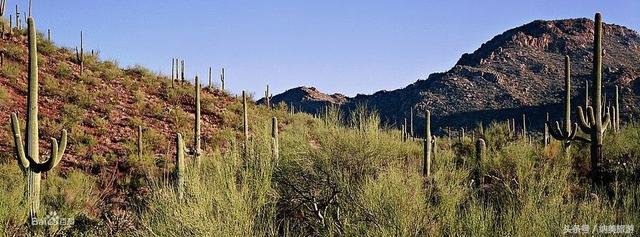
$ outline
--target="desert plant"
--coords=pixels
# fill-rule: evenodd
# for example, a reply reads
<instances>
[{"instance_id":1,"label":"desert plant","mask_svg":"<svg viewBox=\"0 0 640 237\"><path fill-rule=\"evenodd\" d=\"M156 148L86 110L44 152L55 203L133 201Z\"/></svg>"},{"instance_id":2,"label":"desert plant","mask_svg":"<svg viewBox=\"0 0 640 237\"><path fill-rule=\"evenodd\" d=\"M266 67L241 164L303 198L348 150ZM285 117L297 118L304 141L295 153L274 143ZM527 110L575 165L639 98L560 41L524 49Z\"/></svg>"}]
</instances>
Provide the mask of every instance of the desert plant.
<instances>
[{"instance_id":1,"label":"desert plant","mask_svg":"<svg viewBox=\"0 0 640 237\"><path fill-rule=\"evenodd\" d=\"M200 167L201 161L201 105L200 101L201 97L201 87L198 76L195 76L195 113L194 136L194 155L197 167Z\"/></svg>"},{"instance_id":2,"label":"desert plant","mask_svg":"<svg viewBox=\"0 0 640 237\"><path fill-rule=\"evenodd\" d=\"M425 132L424 139L425 137L424 146L423 168L423 175L427 178L430 176L431 172L431 160L432 138L431 134L430 117L430 112L428 109L425 113Z\"/></svg>"},{"instance_id":3,"label":"desert plant","mask_svg":"<svg viewBox=\"0 0 640 237\"><path fill-rule=\"evenodd\" d=\"M224 93L225 87L225 73L224 66L221 70L220 78L221 80L221 89Z\"/></svg>"},{"instance_id":4,"label":"desert plant","mask_svg":"<svg viewBox=\"0 0 640 237\"><path fill-rule=\"evenodd\" d=\"M37 44L35 24L33 18L29 17L27 21L28 25L29 63L28 80L27 116L26 139L26 143L23 143L20 129L21 129L17 115L12 113L11 118L12 128L14 135L15 150L18 162L28 180L28 195L31 204L30 211L30 217L36 217L40 204L40 189L41 173L46 172L58 165L65 151L67 142L67 131L63 129L60 144L55 138L51 138L51 149L50 158L46 161L41 163L39 159L38 98L38 83Z\"/></svg>"},{"instance_id":5,"label":"desert plant","mask_svg":"<svg viewBox=\"0 0 640 237\"><path fill-rule=\"evenodd\" d=\"M578 109L578 113L580 120L580 129L584 132L591 135L590 136L591 176L593 181L597 181L600 177L600 168L598 163L602 158L602 150L604 134L608 127L610 122L610 114L604 114L601 95L602 93L602 19L600 13L596 13L595 18L594 44L593 51L594 58L592 76L593 81L592 86L593 93L591 96L593 104L593 107L586 108L586 113L579 105Z\"/></svg>"},{"instance_id":6,"label":"desert plant","mask_svg":"<svg viewBox=\"0 0 640 237\"><path fill-rule=\"evenodd\" d=\"M273 117L272 119L272 123L271 140L272 138L271 144L273 160L277 162L279 158L279 147L278 132L279 134L278 127L278 122L277 117Z\"/></svg>"},{"instance_id":7,"label":"desert plant","mask_svg":"<svg viewBox=\"0 0 640 237\"><path fill-rule=\"evenodd\" d=\"M245 153L247 150L247 148L249 140L249 136L248 119L248 112L247 108L248 108L247 100L247 96L245 91L243 89L242 93L242 97L243 115L243 123L244 147Z\"/></svg>"},{"instance_id":8,"label":"desert plant","mask_svg":"<svg viewBox=\"0 0 640 237\"><path fill-rule=\"evenodd\" d=\"M547 118L546 124L552 137L562 142L564 147L564 153L567 158L570 158L570 153L571 143L576 140L583 140L585 139L577 135L578 123L571 124L571 73L570 60L569 56L565 56L565 85L564 112L565 120L562 129L558 121L555 122L555 127Z\"/></svg>"},{"instance_id":9,"label":"desert plant","mask_svg":"<svg viewBox=\"0 0 640 237\"><path fill-rule=\"evenodd\" d=\"M184 199L185 183L184 179L185 177L185 160L184 162L185 148L184 141L181 134L177 132L176 139L176 147L175 168L175 172L174 174L175 178L175 182L178 199Z\"/></svg>"}]
</instances>

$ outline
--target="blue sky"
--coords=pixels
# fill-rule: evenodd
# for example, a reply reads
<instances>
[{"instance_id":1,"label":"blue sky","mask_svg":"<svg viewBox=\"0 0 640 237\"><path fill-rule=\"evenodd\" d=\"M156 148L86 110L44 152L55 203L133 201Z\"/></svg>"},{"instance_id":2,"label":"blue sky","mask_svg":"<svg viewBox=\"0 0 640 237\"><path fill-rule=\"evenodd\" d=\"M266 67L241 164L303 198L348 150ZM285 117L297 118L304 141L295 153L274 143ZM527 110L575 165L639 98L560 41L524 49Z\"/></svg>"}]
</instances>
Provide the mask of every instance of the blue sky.
<instances>
[{"instance_id":1,"label":"blue sky","mask_svg":"<svg viewBox=\"0 0 640 237\"><path fill-rule=\"evenodd\" d=\"M269 84L274 94L299 85L314 86L325 92L340 92L352 96L358 93L368 94L383 89L391 90L403 87L434 72L449 70L463 53L473 51L494 35L537 19L592 18L596 11L601 11L605 22L620 24L640 31L640 1L565 0L519 1L508 0L428 1L325 0L321 1L239 0L218 1L166 0L65 0L55 1L33 0L33 11L39 31L52 28L52 39L61 45L72 47L78 44L80 29L85 31L85 48L100 50L103 59L116 59L121 66L140 64L158 72L170 73L171 57L185 58L188 78L197 74L205 78L209 66L214 67L214 80L221 65L226 68L227 87L236 93L244 89L262 96L265 85ZM19 4L22 12L27 10L28 0L7 0L7 15L15 12L15 4Z\"/></svg>"}]
</instances>

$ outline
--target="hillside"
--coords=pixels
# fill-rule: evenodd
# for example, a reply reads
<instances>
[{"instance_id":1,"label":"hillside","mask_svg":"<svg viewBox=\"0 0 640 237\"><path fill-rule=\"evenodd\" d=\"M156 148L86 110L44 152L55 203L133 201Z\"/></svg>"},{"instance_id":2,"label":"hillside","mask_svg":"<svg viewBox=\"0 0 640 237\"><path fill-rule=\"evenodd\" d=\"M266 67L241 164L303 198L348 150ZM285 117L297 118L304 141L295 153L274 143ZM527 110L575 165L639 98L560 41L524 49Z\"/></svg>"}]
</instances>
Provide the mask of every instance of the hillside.
<instances>
[{"instance_id":1,"label":"hillside","mask_svg":"<svg viewBox=\"0 0 640 237\"><path fill-rule=\"evenodd\" d=\"M57 169L64 175L70 170L80 170L97 177L105 196L104 202L116 205L127 205L125 198L134 197L144 193L146 189L134 184L144 178L144 167L164 164L173 158L167 149L174 146L175 133L180 132L187 137L192 137L194 118L194 88L192 84L176 82L172 87L171 80L164 76L155 74L140 66L122 69L114 61L100 61L98 55L85 54L84 71L81 76L75 53L69 49L58 47L40 36L39 44L40 124L40 149L44 157L49 151L48 137L58 137L62 128L69 131L69 142L65 155ZM0 42L4 60L0 74L0 110L5 112L0 118L3 127L0 131L0 163L10 163L15 165L13 138L10 132L10 112L17 112L24 126L26 102L28 52L26 36L22 30L21 35L5 36ZM227 146L229 142L220 138L221 134L233 134L239 123L239 102L226 93L215 88L204 88L202 95L202 130L205 150L211 150ZM138 160L136 144L138 126L142 126L145 159ZM187 147L191 147L194 139L186 139Z\"/></svg>"},{"instance_id":2,"label":"hillside","mask_svg":"<svg viewBox=\"0 0 640 237\"><path fill-rule=\"evenodd\" d=\"M542 127L545 112L558 111L563 89L563 60L565 53L571 57L573 93L575 97L573 106L584 103L584 81L590 80L594 23L590 19L576 19L545 21L538 20L507 31L482 44L475 52L463 55L452 69L442 73L433 73L427 79L418 81L404 88L391 91L380 91L370 95L359 95L340 103L347 108L353 108L356 104L364 103L376 108L387 122L399 125L413 107L417 111L431 110L436 127L459 126L473 127L479 121L489 122L495 120L502 121L508 118L519 118L522 113L528 114L533 128ZM603 40L604 54L604 93L612 95L614 86L620 86L622 114L623 119L635 114L640 114L640 109L635 105L639 104L640 87L640 36L637 32L619 25L605 24ZM298 100L294 97L283 96L287 93L273 97L274 104L282 101L288 104L300 104L303 111L316 112L317 100L307 107L308 102ZM416 127L420 132L422 123L417 121ZM418 117L423 117L422 112L418 112ZM556 114L552 113L551 118L557 118ZM325 103L333 103L330 99Z\"/></svg>"}]
</instances>

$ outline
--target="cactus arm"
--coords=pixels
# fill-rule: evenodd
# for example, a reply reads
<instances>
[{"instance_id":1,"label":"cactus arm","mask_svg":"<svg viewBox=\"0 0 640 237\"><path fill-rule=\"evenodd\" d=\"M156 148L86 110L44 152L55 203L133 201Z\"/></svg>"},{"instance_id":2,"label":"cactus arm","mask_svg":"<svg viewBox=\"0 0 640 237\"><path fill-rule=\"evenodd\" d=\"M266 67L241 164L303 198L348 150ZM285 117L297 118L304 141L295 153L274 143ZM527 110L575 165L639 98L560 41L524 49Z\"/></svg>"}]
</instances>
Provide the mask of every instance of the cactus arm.
<instances>
[{"instance_id":1,"label":"cactus arm","mask_svg":"<svg viewBox=\"0 0 640 237\"><path fill-rule=\"evenodd\" d=\"M25 172L28 167L29 169L29 162L26 158L25 152L24 149L24 144L21 137L20 132L20 126L19 121L16 114L12 112L11 118L12 128L14 135L14 140L16 152L18 157L17 158L19 164L21 169Z\"/></svg>"},{"instance_id":2,"label":"cactus arm","mask_svg":"<svg viewBox=\"0 0 640 237\"><path fill-rule=\"evenodd\" d=\"M576 136L578 133L577 134L578 127L579 127L577 123L574 123L571 131L570 134L567 134L567 138L570 140L575 140Z\"/></svg>"},{"instance_id":3,"label":"cactus arm","mask_svg":"<svg viewBox=\"0 0 640 237\"><path fill-rule=\"evenodd\" d=\"M581 136L576 136L575 135L574 140L579 141L585 143L589 143L592 141L588 138L580 137Z\"/></svg>"},{"instance_id":4,"label":"cactus arm","mask_svg":"<svg viewBox=\"0 0 640 237\"><path fill-rule=\"evenodd\" d=\"M595 118L594 112L594 108L590 106L590 107L587 108L587 115L589 118L590 124L591 122L591 127L595 127L594 126L596 123L597 122Z\"/></svg>"},{"instance_id":5,"label":"cactus arm","mask_svg":"<svg viewBox=\"0 0 640 237\"><path fill-rule=\"evenodd\" d=\"M585 114L581 106L578 106L578 112L579 122L578 124L580 128L583 132L588 134L591 133L591 126L587 121L585 118Z\"/></svg>"},{"instance_id":6,"label":"cactus arm","mask_svg":"<svg viewBox=\"0 0 640 237\"><path fill-rule=\"evenodd\" d=\"M56 157L57 162L54 163L54 167L58 165L58 164L61 160L63 155L64 155L67 145L67 133L66 129L63 129L61 138L57 152L58 157Z\"/></svg>"},{"instance_id":7,"label":"cactus arm","mask_svg":"<svg viewBox=\"0 0 640 237\"><path fill-rule=\"evenodd\" d=\"M611 114L608 112L607 112L602 123L603 123L602 126L602 132L604 133L607 129L611 123Z\"/></svg>"},{"instance_id":8,"label":"cactus arm","mask_svg":"<svg viewBox=\"0 0 640 237\"><path fill-rule=\"evenodd\" d=\"M556 126L552 126L552 124L550 121L546 121L547 127L548 125L550 135L555 139L557 140L561 140L561 141L566 139L566 137L562 134L562 130L560 128L560 124L556 120L555 125Z\"/></svg>"}]
</instances>

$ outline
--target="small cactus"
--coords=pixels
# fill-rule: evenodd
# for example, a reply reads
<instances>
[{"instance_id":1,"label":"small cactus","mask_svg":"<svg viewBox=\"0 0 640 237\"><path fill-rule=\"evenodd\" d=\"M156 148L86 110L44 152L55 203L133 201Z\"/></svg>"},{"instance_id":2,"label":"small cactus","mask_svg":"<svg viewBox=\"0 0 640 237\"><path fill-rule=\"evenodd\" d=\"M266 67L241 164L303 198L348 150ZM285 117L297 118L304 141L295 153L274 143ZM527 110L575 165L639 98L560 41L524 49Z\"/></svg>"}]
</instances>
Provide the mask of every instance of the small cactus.
<instances>
[{"instance_id":1,"label":"small cactus","mask_svg":"<svg viewBox=\"0 0 640 237\"><path fill-rule=\"evenodd\" d=\"M186 170L184 157L185 155L185 150L184 141L181 134L177 132L176 139L176 152L175 169L176 189L178 196L180 200L184 198L185 184L185 170Z\"/></svg>"},{"instance_id":2,"label":"small cactus","mask_svg":"<svg viewBox=\"0 0 640 237\"><path fill-rule=\"evenodd\" d=\"M478 164L484 160L485 160L486 150L486 143L484 139L481 138L476 141L476 159Z\"/></svg>"},{"instance_id":3,"label":"small cactus","mask_svg":"<svg viewBox=\"0 0 640 237\"><path fill-rule=\"evenodd\" d=\"M423 175L425 178L429 178L431 173L431 163L432 145L433 147L432 139L430 123L430 112L428 109L425 113L425 134L424 136L425 140L423 146L424 144L423 165Z\"/></svg>"},{"instance_id":4,"label":"small cactus","mask_svg":"<svg viewBox=\"0 0 640 237\"><path fill-rule=\"evenodd\" d=\"M279 135L278 126L278 122L277 117L272 117L272 130L271 134L272 140L271 142L272 146L272 155L274 160L277 161L279 158L279 141L278 137Z\"/></svg>"},{"instance_id":5,"label":"small cactus","mask_svg":"<svg viewBox=\"0 0 640 237\"><path fill-rule=\"evenodd\" d=\"M620 122L620 113L621 113L619 101L619 88L616 84L615 89L615 108L615 114L614 118L615 122L615 131L617 132L619 131L621 127Z\"/></svg>"},{"instance_id":6,"label":"small cactus","mask_svg":"<svg viewBox=\"0 0 640 237\"><path fill-rule=\"evenodd\" d=\"M140 158L141 159L143 155L143 151L142 134L142 127L140 126L138 126L138 139L137 144L138 158Z\"/></svg>"},{"instance_id":7,"label":"small cactus","mask_svg":"<svg viewBox=\"0 0 640 237\"><path fill-rule=\"evenodd\" d=\"M225 71L224 66L221 70L220 78L221 80L221 90L224 91L225 89Z\"/></svg>"},{"instance_id":8,"label":"small cactus","mask_svg":"<svg viewBox=\"0 0 640 237\"><path fill-rule=\"evenodd\" d=\"M410 114L409 135L412 139L412 142L414 139L414 128L413 124L414 118L413 107L411 107L410 112Z\"/></svg>"},{"instance_id":9,"label":"small cactus","mask_svg":"<svg viewBox=\"0 0 640 237\"><path fill-rule=\"evenodd\" d=\"M197 75L195 78L195 113L194 136L194 143L195 147L193 151L197 167L200 167L201 163L201 94L200 89L201 91L201 84Z\"/></svg>"},{"instance_id":10,"label":"small cactus","mask_svg":"<svg viewBox=\"0 0 640 237\"><path fill-rule=\"evenodd\" d=\"M246 154L248 147L249 141L249 137L248 118L248 113L247 106L248 108L247 100L247 96L245 91L243 89L242 94L243 116L243 126L244 142L244 146L245 154Z\"/></svg>"}]
</instances>

